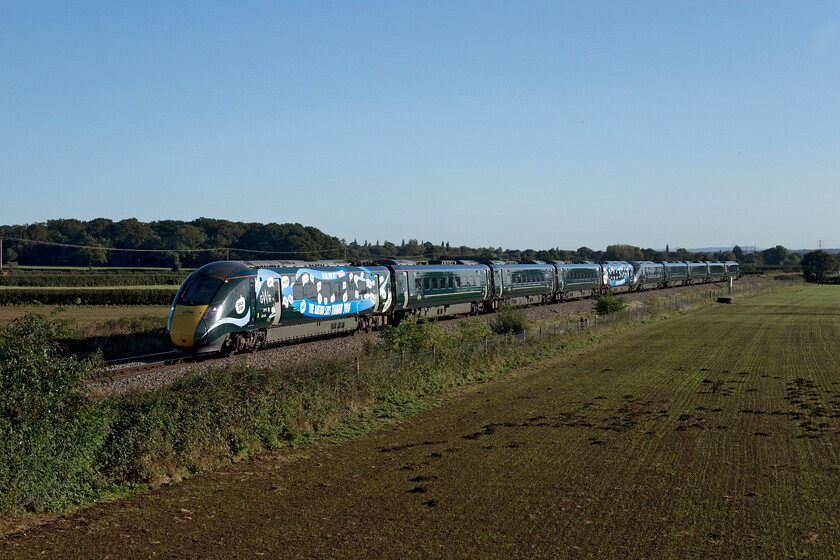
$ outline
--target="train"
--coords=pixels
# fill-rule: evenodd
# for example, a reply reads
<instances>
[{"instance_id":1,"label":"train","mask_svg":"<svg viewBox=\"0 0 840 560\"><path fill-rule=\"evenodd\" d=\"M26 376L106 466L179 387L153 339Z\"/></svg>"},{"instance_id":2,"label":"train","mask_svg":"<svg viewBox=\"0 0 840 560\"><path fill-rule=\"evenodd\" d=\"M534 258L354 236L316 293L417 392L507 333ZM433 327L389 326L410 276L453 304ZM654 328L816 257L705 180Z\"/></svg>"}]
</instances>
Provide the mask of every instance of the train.
<instances>
[{"instance_id":1,"label":"train","mask_svg":"<svg viewBox=\"0 0 840 560\"><path fill-rule=\"evenodd\" d=\"M503 306L524 306L553 303L611 293L622 293L695 284L721 282L737 277L739 270L737 262L681 262L619 261L574 263L537 261L514 263L504 261L442 260L421 264L408 260L386 259L364 267L343 261L221 261L208 264L190 273L178 290L169 313L165 330L175 349L191 354L219 353L230 354L281 342L383 327L411 316L428 319L493 312Z\"/></svg>"}]
</instances>

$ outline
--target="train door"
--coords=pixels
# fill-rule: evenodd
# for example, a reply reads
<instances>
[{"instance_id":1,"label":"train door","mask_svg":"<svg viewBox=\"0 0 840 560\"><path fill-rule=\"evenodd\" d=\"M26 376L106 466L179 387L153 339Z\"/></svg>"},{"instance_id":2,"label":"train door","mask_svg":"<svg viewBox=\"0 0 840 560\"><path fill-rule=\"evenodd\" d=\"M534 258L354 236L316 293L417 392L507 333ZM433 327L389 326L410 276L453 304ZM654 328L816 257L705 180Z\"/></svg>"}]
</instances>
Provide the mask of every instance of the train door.
<instances>
[{"instance_id":1,"label":"train door","mask_svg":"<svg viewBox=\"0 0 840 560\"><path fill-rule=\"evenodd\" d=\"M408 291L409 287L408 278L408 271L394 271L394 285L395 309L408 309L409 295Z\"/></svg>"},{"instance_id":2,"label":"train door","mask_svg":"<svg viewBox=\"0 0 840 560\"><path fill-rule=\"evenodd\" d=\"M496 299L501 299L503 291L502 276L502 270L494 268L493 271L493 297Z\"/></svg>"},{"instance_id":3,"label":"train door","mask_svg":"<svg viewBox=\"0 0 840 560\"><path fill-rule=\"evenodd\" d=\"M252 325L256 322L256 317L257 297L255 287L255 278L251 277L253 278L249 278L249 297L250 315L251 319L250 324Z\"/></svg>"},{"instance_id":4,"label":"train door","mask_svg":"<svg viewBox=\"0 0 840 560\"><path fill-rule=\"evenodd\" d=\"M279 324L281 316L282 302L281 303L280 283L278 279L273 283L273 287L271 291L274 301L274 314L272 324L275 325Z\"/></svg>"},{"instance_id":5,"label":"train door","mask_svg":"<svg viewBox=\"0 0 840 560\"><path fill-rule=\"evenodd\" d=\"M376 313L386 313L388 312L392 302L392 290L388 273L379 273L374 274L376 283L377 301L374 311Z\"/></svg>"}]
</instances>

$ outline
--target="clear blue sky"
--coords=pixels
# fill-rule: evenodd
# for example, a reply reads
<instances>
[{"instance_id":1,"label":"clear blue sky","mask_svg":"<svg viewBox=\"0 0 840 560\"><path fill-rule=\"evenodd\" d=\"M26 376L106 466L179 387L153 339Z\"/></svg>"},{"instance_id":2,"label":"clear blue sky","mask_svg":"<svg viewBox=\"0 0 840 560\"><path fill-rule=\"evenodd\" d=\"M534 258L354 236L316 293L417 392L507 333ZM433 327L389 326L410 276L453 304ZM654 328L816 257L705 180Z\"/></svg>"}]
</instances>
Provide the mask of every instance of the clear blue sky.
<instances>
[{"instance_id":1,"label":"clear blue sky","mask_svg":"<svg viewBox=\"0 0 840 560\"><path fill-rule=\"evenodd\" d=\"M350 241L415 239L504 248L600 248L617 243L660 248L782 244L789 248L840 247L840 1L396 2L50 2L6 0L0 7L0 224L23 224L58 218L221 219L261 222L301 222Z\"/></svg>"}]
</instances>

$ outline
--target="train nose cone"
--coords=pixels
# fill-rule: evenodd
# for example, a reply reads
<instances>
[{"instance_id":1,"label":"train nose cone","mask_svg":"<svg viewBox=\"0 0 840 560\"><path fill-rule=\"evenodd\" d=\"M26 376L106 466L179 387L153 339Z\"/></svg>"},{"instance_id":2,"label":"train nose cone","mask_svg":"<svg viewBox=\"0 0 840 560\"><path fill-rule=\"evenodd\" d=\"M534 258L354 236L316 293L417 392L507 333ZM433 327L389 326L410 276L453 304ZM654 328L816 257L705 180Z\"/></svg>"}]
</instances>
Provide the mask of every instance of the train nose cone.
<instances>
[{"instance_id":1,"label":"train nose cone","mask_svg":"<svg viewBox=\"0 0 840 560\"><path fill-rule=\"evenodd\" d=\"M191 348L195 343L195 333L208 306L176 306L171 319L170 328L170 338L173 344L178 347Z\"/></svg>"}]
</instances>

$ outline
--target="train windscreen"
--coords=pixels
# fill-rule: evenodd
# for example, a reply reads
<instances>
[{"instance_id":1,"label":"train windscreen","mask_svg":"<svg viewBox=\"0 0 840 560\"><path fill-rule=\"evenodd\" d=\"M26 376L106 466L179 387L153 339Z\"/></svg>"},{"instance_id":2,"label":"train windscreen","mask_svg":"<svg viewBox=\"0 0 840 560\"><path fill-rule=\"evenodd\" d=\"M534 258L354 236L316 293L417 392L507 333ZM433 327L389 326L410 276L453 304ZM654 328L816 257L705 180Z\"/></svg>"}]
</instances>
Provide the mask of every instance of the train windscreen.
<instances>
[{"instance_id":1,"label":"train windscreen","mask_svg":"<svg viewBox=\"0 0 840 560\"><path fill-rule=\"evenodd\" d=\"M178 305L192 306L199 305L209 305L221 286L223 281L217 278L206 276L201 276L188 279L176 303Z\"/></svg>"}]
</instances>

